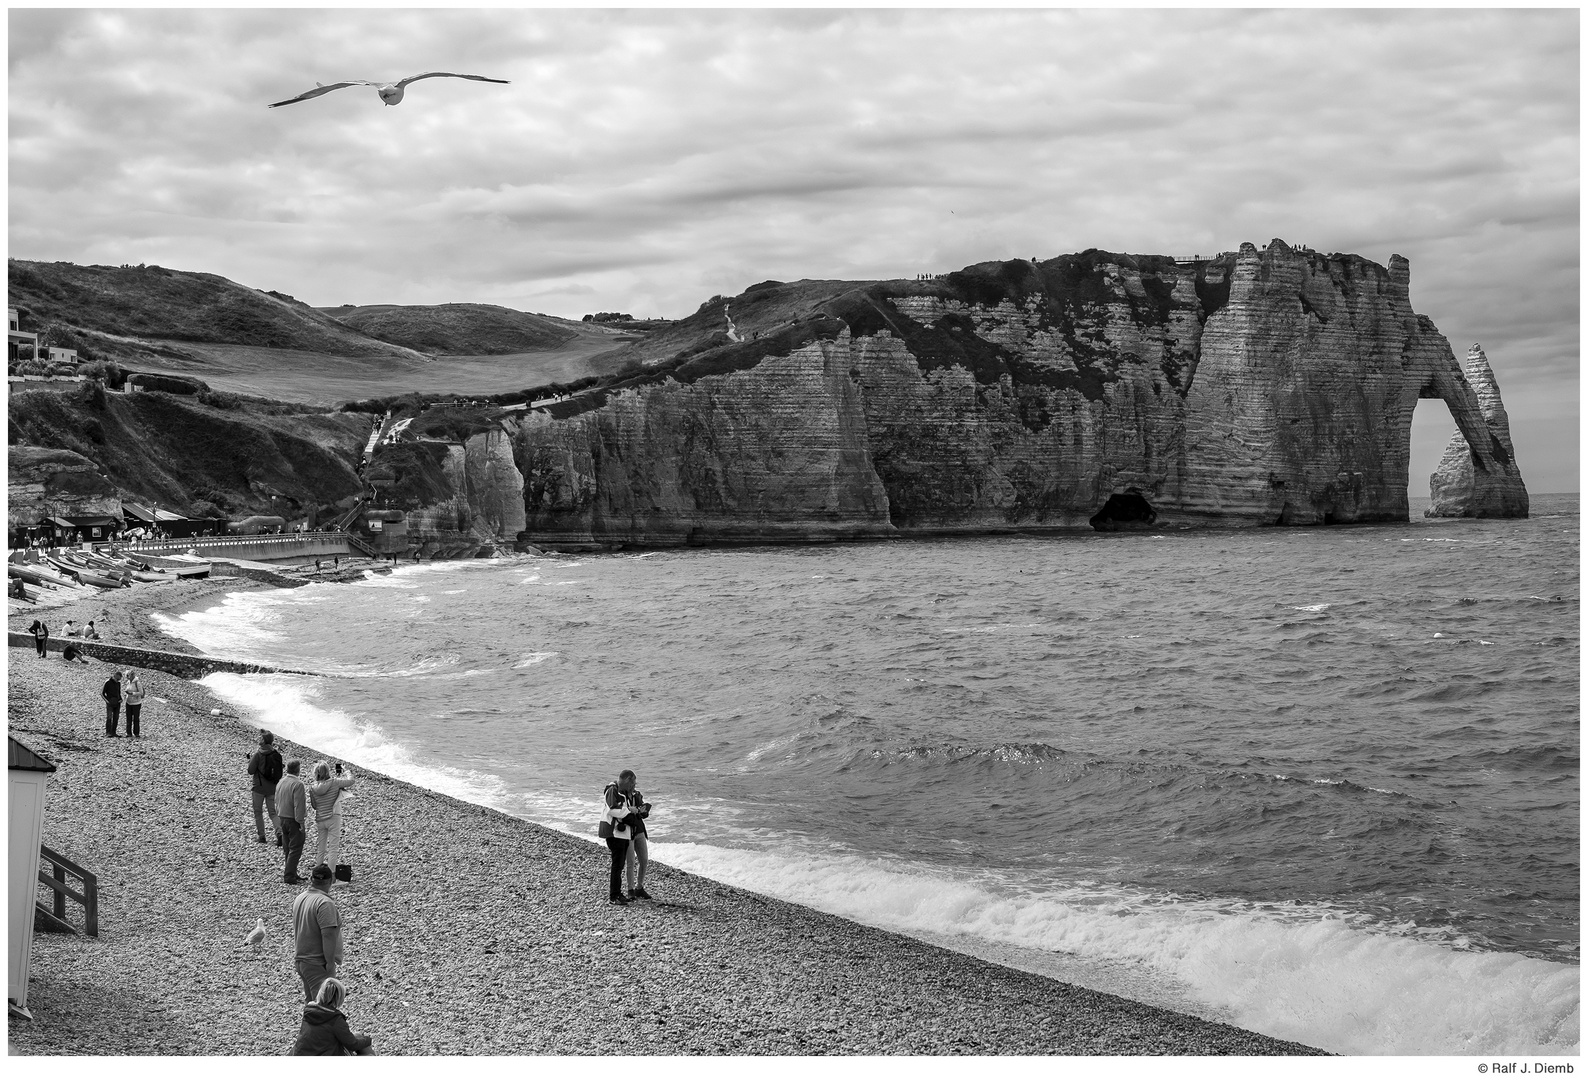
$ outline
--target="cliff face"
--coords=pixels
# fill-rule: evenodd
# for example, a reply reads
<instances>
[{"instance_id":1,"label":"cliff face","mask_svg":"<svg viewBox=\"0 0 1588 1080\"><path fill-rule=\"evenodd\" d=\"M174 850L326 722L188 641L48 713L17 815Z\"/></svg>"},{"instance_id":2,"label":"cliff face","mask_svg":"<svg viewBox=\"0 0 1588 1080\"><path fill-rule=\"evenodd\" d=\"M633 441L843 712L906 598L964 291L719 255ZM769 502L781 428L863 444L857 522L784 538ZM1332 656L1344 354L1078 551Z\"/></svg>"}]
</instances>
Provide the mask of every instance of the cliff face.
<instances>
[{"instance_id":1,"label":"cliff face","mask_svg":"<svg viewBox=\"0 0 1588 1080\"><path fill-rule=\"evenodd\" d=\"M1481 454L1470 445L1463 429L1455 433L1430 481L1432 504L1424 513L1430 517L1526 517L1530 503L1514 458L1508 419L1486 354L1478 343L1468 350L1465 367L1467 381L1479 403L1480 413L1489 438L1488 454Z\"/></svg>"},{"instance_id":2,"label":"cliff face","mask_svg":"<svg viewBox=\"0 0 1588 1080\"><path fill-rule=\"evenodd\" d=\"M7 502L9 526L32 525L53 517L96 516L121 516L121 501L115 486L92 460L69 450L13 445L9 448Z\"/></svg>"},{"instance_id":3,"label":"cliff face","mask_svg":"<svg viewBox=\"0 0 1588 1080\"><path fill-rule=\"evenodd\" d=\"M517 472L523 477L524 539L550 545L752 542L1083 528L1304 524L1405 520L1411 415L1419 397L1439 397L1448 404L1478 480L1466 482L1495 513L1526 513L1491 374L1475 389L1434 326L1409 307L1409 265L1397 255L1386 269L1359 257L1296 251L1277 241L1197 263L1092 252L1038 263L985 264L927 282L761 284L725 305L708 305L670 330L671 357L635 353L638 371L621 384L523 417L511 444ZM503 462L489 498L496 507L514 478ZM499 535L507 540L514 518L498 509Z\"/></svg>"},{"instance_id":4,"label":"cliff face","mask_svg":"<svg viewBox=\"0 0 1588 1080\"><path fill-rule=\"evenodd\" d=\"M17 504L19 481L14 464L25 451L44 449L69 451L94 464L119 496L205 517L279 513L294 518L311 512L332 515L338 502L359 491L360 481L352 466L369 431L369 418L351 413L322 413L290 406L243 403L213 406L193 397L155 392L108 393L93 382L76 391L29 390L11 394L8 413L12 470L10 503Z\"/></svg>"},{"instance_id":5,"label":"cliff face","mask_svg":"<svg viewBox=\"0 0 1588 1080\"><path fill-rule=\"evenodd\" d=\"M673 381L619 392L603 407L563 421L531 413L521 425L514 452L524 479L525 529L532 542L556 545L599 543L667 544L694 541L763 542L842 539L888 533L888 495L871 462L859 389L850 375L849 343L816 342L748 369L683 385Z\"/></svg>"}]
</instances>

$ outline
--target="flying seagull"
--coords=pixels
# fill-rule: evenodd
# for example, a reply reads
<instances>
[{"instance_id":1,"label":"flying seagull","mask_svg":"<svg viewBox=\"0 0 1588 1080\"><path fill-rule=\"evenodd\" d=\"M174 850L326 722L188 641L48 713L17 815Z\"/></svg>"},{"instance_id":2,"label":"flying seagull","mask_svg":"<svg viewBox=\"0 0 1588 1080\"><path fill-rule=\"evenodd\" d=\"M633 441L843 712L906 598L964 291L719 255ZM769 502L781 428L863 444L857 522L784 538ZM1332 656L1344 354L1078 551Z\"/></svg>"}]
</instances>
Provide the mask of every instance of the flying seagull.
<instances>
[{"instance_id":1,"label":"flying seagull","mask_svg":"<svg viewBox=\"0 0 1588 1080\"><path fill-rule=\"evenodd\" d=\"M254 928L237 948L252 945L256 953L266 936L266 929L263 918L259 918Z\"/></svg>"},{"instance_id":2,"label":"flying seagull","mask_svg":"<svg viewBox=\"0 0 1588 1080\"><path fill-rule=\"evenodd\" d=\"M398 104L403 100L405 87L418 80L437 77L448 77L495 83L507 84L509 80L495 79L477 75L445 72L429 72L410 77L394 83L381 83L364 80L352 80L326 85L317 83L316 88L292 98L272 103L266 107L276 108L323 95L332 91L350 86L362 85L375 87L382 101L389 106Z\"/></svg>"}]
</instances>

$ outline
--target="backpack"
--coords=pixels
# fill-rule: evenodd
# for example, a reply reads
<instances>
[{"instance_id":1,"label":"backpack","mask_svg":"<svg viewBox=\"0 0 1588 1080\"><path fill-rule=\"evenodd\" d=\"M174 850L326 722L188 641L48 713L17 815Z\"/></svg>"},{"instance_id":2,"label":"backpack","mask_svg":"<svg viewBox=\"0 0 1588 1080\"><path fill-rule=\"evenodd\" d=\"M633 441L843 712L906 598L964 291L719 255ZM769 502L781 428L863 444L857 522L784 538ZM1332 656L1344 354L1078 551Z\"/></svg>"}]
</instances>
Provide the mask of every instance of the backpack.
<instances>
[{"instance_id":1,"label":"backpack","mask_svg":"<svg viewBox=\"0 0 1588 1080\"><path fill-rule=\"evenodd\" d=\"M279 782L283 774L283 761L279 752L273 749L266 753L264 760L260 764L259 775L270 784Z\"/></svg>"},{"instance_id":2,"label":"backpack","mask_svg":"<svg viewBox=\"0 0 1588 1080\"><path fill-rule=\"evenodd\" d=\"M609 839L613 837L613 822L604 812L602 818L599 823L597 831L599 839ZM608 795L617 785L609 784L603 791L602 800L604 809L608 807Z\"/></svg>"}]
</instances>

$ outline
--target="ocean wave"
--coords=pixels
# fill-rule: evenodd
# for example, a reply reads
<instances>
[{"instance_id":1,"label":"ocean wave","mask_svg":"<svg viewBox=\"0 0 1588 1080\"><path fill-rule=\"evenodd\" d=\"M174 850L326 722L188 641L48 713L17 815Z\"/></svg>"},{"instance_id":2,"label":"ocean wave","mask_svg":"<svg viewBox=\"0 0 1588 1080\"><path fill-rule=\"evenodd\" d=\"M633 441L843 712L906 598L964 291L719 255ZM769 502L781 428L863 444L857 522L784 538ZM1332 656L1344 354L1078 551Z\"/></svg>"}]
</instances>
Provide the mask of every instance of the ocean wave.
<instances>
[{"instance_id":1,"label":"ocean wave","mask_svg":"<svg viewBox=\"0 0 1588 1080\"><path fill-rule=\"evenodd\" d=\"M386 574L377 574L372 571L366 571L363 578L346 583L352 586L366 588L384 588L408 590L414 590L421 587L419 583L407 580L394 572Z\"/></svg>"},{"instance_id":2,"label":"ocean wave","mask_svg":"<svg viewBox=\"0 0 1588 1080\"><path fill-rule=\"evenodd\" d=\"M282 675L241 675L214 672L199 683L235 707L257 725L326 755L468 801L499 808L509 790L499 777L474 771L422 763L405 747L389 738L378 725L360 721L344 711L322 707L315 703L321 689L313 677Z\"/></svg>"},{"instance_id":3,"label":"ocean wave","mask_svg":"<svg viewBox=\"0 0 1588 1080\"><path fill-rule=\"evenodd\" d=\"M274 628L285 621L282 613L275 610L283 605L271 592L250 592L226 594L221 604L209 608L172 615L162 612L151 612L150 619L162 633L186 642L210 655L252 656L261 648L286 638L286 633Z\"/></svg>"},{"instance_id":4,"label":"ocean wave","mask_svg":"<svg viewBox=\"0 0 1588 1080\"><path fill-rule=\"evenodd\" d=\"M1184 900L1179 897L1070 888L1028 889L970 874L952 879L915 867L890 865L857 856L745 850L697 843L668 843L652 838L652 853L660 862L895 931L981 940L1102 960L1132 959L1175 979L1199 1000L1240 1027L1346 1054L1577 1054L1579 1041L1579 968L1514 954L1459 952L1420 938L1415 927L1370 927L1327 906Z\"/></svg>"},{"instance_id":5,"label":"ocean wave","mask_svg":"<svg viewBox=\"0 0 1588 1080\"><path fill-rule=\"evenodd\" d=\"M557 652L535 652L527 655L512 666L516 669L526 668L543 662L559 655Z\"/></svg>"}]
</instances>

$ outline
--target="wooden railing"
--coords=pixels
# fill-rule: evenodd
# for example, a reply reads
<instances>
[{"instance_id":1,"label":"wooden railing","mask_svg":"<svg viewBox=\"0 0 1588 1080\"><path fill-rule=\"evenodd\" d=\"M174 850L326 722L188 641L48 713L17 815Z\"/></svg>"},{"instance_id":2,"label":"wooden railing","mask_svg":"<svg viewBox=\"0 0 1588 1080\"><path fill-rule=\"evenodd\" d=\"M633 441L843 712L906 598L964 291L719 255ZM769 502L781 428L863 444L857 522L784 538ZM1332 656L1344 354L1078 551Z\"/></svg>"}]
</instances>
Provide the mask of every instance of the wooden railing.
<instances>
[{"instance_id":1,"label":"wooden railing","mask_svg":"<svg viewBox=\"0 0 1588 1080\"><path fill-rule=\"evenodd\" d=\"M98 937L98 900L97 877L41 843L40 856L51 865L51 873L41 868L38 872L39 881L54 891L53 906L47 909L42 903L36 902L38 921L42 929L52 932L83 933L94 937ZM66 920L66 901L68 897L83 907L85 914L85 930L80 931ZM81 883L81 893L66 884L66 874L74 875Z\"/></svg>"}]
</instances>

